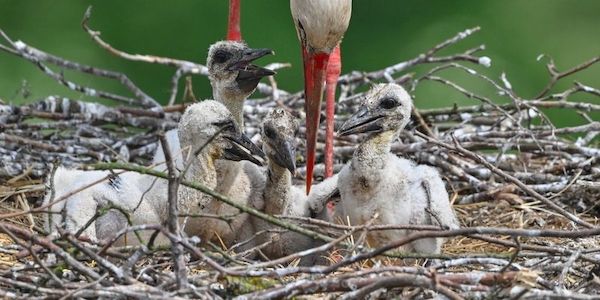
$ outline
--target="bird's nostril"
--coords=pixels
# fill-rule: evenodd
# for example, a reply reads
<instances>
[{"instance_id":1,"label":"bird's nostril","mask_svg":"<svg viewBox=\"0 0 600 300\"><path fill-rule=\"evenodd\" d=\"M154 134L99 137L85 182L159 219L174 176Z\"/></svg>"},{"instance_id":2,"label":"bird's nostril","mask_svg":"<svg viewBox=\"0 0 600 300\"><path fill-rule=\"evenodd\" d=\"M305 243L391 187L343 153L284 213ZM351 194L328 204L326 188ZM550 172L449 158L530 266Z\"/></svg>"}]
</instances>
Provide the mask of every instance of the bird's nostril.
<instances>
[{"instance_id":1,"label":"bird's nostril","mask_svg":"<svg viewBox=\"0 0 600 300\"><path fill-rule=\"evenodd\" d=\"M360 111L358 115L359 117L363 117L367 115L368 111L365 109L364 109Z\"/></svg>"}]
</instances>

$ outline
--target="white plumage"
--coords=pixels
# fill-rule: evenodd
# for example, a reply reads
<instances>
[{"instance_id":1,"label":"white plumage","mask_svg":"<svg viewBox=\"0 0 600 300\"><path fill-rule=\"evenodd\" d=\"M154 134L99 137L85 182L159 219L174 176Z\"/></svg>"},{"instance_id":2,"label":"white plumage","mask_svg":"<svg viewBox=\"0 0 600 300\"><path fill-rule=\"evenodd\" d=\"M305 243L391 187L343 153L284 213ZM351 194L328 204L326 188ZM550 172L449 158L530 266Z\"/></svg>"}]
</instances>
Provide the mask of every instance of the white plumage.
<instances>
[{"instance_id":1,"label":"white plumage","mask_svg":"<svg viewBox=\"0 0 600 300\"><path fill-rule=\"evenodd\" d=\"M355 151L352 159L339 174L338 183L341 196L341 202L336 209L336 215L345 219L347 215L354 226L368 222L377 214L376 224L396 224L437 225L450 228L458 228L458 223L449 202L447 192L438 172L430 166L417 165L413 162L390 153L391 144L410 120L412 100L403 88L394 84L381 84L375 86L366 95L363 107L346 122L339 131L341 135L357 133L370 133ZM368 240L372 247L380 246L405 236L408 232L395 230L368 233ZM404 249L426 253L439 253L444 240L431 238L415 241Z\"/></svg>"},{"instance_id":2,"label":"white plumage","mask_svg":"<svg viewBox=\"0 0 600 300\"><path fill-rule=\"evenodd\" d=\"M245 43L234 41L219 41L209 47L207 59L208 76L212 87L213 99L224 104L227 109L231 112L235 120L242 130L244 129L243 114L243 106L245 101L255 90L261 78L274 74L273 71L257 66L250 64L255 60L273 52L269 49L257 49L249 48ZM170 145L171 151L175 157L177 167L182 166L177 130L171 130L166 133L166 137ZM162 145L159 144L153 159L153 165L161 166L165 160ZM239 170L230 170L236 174ZM222 176L228 178L236 176ZM229 186L232 184L221 184Z\"/></svg>"},{"instance_id":3,"label":"white plumage","mask_svg":"<svg viewBox=\"0 0 600 300\"><path fill-rule=\"evenodd\" d=\"M331 53L341 40L349 25L351 14L352 0L290 0L290 7L300 40L315 52Z\"/></svg>"},{"instance_id":4,"label":"white plumage","mask_svg":"<svg viewBox=\"0 0 600 300\"><path fill-rule=\"evenodd\" d=\"M243 130L243 107L245 99L254 92L261 78L275 74L270 70L251 64L256 59L272 53L271 49L251 49L244 43L233 41L221 41L212 45L209 49L207 59L207 66L214 99L222 103L231 112L236 123ZM252 163L217 160L215 164L217 183L214 190L241 204L248 205L258 209L263 206L262 201L262 187L264 187L264 177L261 170ZM209 238L230 245L243 236L251 234L244 225L248 218L246 214L239 214L239 210L227 205L223 205L214 199L209 205L214 213L223 216L236 216L229 222L215 219L209 220L212 233ZM165 161L162 147L159 147L153 160L154 164L158 165ZM181 152L176 143L170 143L173 154ZM167 133L167 137L176 140L176 135L172 131ZM178 160L177 166L181 166L181 160Z\"/></svg>"},{"instance_id":5,"label":"white plumage","mask_svg":"<svg viewBox=\"0 0 600 300\"><path fill-rule=\"evenodd\" d=\"M135 173L127 173L117 176L112 176L111 180L95 185L50 207L46 219L46 225L49 232L54 232L56 226L64 226L68 231L75 232L81 229L101 209L113 205L119 207L129 215L133 224L164 224L168 219L167 205L166 180ZM229 111L221 104L215 101L207 100L189 107L183 115L180 122L178 132L181 143L180 148L186 150L183 159L184 165L190 164L189 171L183 176L186 180L199 182L214 190L217 183L217 172L215 166L215 161L227 154L230 149L239 148L250 142L241 133ZM83 171L58 168L50 184L54 191L46 194L44 205L68 193L112 174L107 171ZM220 211L221 205L205 194L193 189L181 186L178 192L178 205L180 213L195 214L214 214ZM92 240L106 240L112 238L116 232L127 226L126 218L118 210L111 210L109 213L93 222L83 233ZM223 234L218 226L213 226L210 219L190 218L183 229L190 235L196 235L206 240L216 233ZM202 146L219 130L223 131L195 157L190 155ZM257 154L256 150L251 147L237 153ZM229 155L230 159L243 160L244 156L233 157ZM129 241L136 242L132 235Z\"/></svg>"}]
</instances>

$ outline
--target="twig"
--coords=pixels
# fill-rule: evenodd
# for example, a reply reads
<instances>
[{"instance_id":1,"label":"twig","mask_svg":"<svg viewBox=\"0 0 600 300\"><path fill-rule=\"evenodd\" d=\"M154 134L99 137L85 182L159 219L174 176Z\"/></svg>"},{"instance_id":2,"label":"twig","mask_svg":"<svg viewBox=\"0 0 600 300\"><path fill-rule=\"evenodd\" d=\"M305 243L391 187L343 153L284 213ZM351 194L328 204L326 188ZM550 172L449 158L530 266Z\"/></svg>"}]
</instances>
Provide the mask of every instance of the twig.
<instances>
[{"instance_id":1,"label":"twig","mask_svg":"<svg viewBox=\"0 0 600 300\"><path fill-rule=\"evenodd\" d=\"M286 222L259 211L255 209L238 203L221 194L214 191L199 183L182 180L180 184L198 190L241 211L249 214L276 225L321 241L329 242L334 239L310 230L305 229L292 223ZM162 172L157 171L153 169L129 164L117 163L100 163L89 166L94 169L99 170L124 169L122 170L132 171L157 177L168 179L167 175Z\"/></svg>"},{"instance_id":2,"label":"twig","mask_svg":"<svg viewBox=\"0 0 600 300\"><path fill-rule=\"evenodd\" d=\"M14 42L0 29L0 34L10 45L13 48L8 52L19 56L29 61L35 65L46 74L68 88L92 97L100 97L125 103L131 105L139 103L147 107L153 107L162 108L156 101L145 94L124 75L116 72L99 69L66 60L46 53L30 46L21 41ZM138 100L121 96L116 94L94 89L79 85L71 81L66 80L63 74L57 74L45 65L42 61L47 61L51 63L85 73L89 73L93 75L117 79L137 96ZM3 51L7 47L0 47Z\"/></svg>"},{"instance_id":3,"label":"twig","mask_svg":"<svg viewBox=\"0 0 600 300\"><path fill-rule=\"evenodd\" d=\"M557 70L553 59L551 58L547 65L548 72L549 72L551 77L550 81L534 99L539 99L543 97L552 89L559 80L563 78L571 75L580 71L588 68L594 64L600 61L600 56L597 56L585 62L565 71L561 72ZM542 58L544 56L540 56L538 60Z\"/></svg>"},{"instance_id":4,"label":"twig","mask_svg":"<svg viewBox=\"0 0 600 300\"><path fill-rule=\"evenodd\" d=\"M420 136L435 144L450 150L452 150L462 154L480 163L495 173L505 178L533 197L542 202L549 207L570 220L585 227L592 228L595 226L568 212L556 204L524 184L519 180L501 170L474 153L465 149L456 141L455 142L454 146L435 140L427 136L420 134Z\"/></svg>"},{"instance_id":5,"label":"twig","mask_svg":"<svg viewBox=\"0 0 600 300\"><path fill-rule=\"evenodd\" d=\"M168 171L168 214L169 218L167 224L170 233L179 238L181 238L181 230L179 225L177 196L179 185L181 181L181 177L177 175L168 142L164 134L159 134L159 138L163 149ZM171 246L172 258L174 262L174 270L177 282L177 287L179 290L184 289L189 287L186 268L183 253L184 253L182 245L176 244L172 242Z\"/></svg>"}]
</instances>

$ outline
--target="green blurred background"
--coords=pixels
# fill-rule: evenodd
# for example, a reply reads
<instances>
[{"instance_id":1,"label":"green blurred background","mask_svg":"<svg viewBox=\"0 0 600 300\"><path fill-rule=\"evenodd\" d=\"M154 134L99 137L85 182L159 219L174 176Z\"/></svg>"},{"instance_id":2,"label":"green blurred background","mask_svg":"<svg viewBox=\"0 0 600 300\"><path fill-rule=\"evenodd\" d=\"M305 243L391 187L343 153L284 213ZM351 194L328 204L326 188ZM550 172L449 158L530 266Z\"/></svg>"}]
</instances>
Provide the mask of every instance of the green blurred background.
<instances>
[{"instance_id":1,"label":"green blurred background","mask_svg":"<svg viewBox=\"0 0 600 300\"><path fill-rule=\"evenodd\" d=\"M526 98L536 95L547 82L546 60L537 61L538 54L548 54L556 60L558 68L563 70L600 54L600 0L505 0L501 1L463 0L355 0L352 21L342 46L344 72L355 70L375 70L413 57L466 28L481 26L482 32L442 53L447 54L484 44L488 47L482 54L492 58L492 67L488 69L478 66L474 68L496 79L505 71L518 94ZM166 67L126 61L112 56L94 44L79 25L87 5L93 5L91 27L102 32L102 37L114 46L128 52L172 57L204 63L208 46L225 36L228 0L177 1L137 0L60 1L40 0L0 0L0 27L15 40L20 39L42 50L80 62L125 73L148 93L163 102L168 96L173 70ZM294 68L281 70L277 76L280 87L294 92L302 88L300 53L289 11L289 0L243 0L242 5L242 29L245 40L253 47L271 47L278 55L263 59L258 63L291 62ZM66 89L44 75L30 63L0 51L0 99L8 103L30 102L51 94L65 95L78 99L85 98ZM436 83L424 83L415 92L417 106L424 108L463 104L477 104L476 100L466 99L460 94ZM481 81L453 70L441 75L498 101L504 101ZM565 81L558 88L568 87L575 79L600 89L600 64ZM124 93L118 84L98 78L67 73L67 77L83 84ZM195 94L203 99L211 96L207 79L199 77L194 79ZM562 124L579 123L582 118L551 111L550 116ZM581 100L600 102L597 97L580 96Z\"/></svg>"}]
</instances>

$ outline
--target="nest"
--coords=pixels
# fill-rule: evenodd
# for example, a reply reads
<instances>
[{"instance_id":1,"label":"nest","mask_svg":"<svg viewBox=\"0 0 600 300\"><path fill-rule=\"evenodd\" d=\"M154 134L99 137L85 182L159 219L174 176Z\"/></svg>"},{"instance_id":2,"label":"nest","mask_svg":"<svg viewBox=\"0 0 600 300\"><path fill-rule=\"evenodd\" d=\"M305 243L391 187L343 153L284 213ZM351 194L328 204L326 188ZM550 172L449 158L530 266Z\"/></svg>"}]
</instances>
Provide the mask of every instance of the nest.
<instances>
[{"instance_id":1,"label":"nest","mask_svg":"<svg viewBox=\"0 0 600 300\"><path fill-rule=\"evenodd\" d=\"M200 298L271 298L294 297L389 298L393 297L430 298L440 294L452 299L501 297L512 298L568 297L586 299L597 296L600 252L597 201L600 197L600 150L597 139L600 124L587 115L599 111L599 89L577 82L562 91L554 87L560 81L599 62L600 56L561 72L551 59L548 64L550 79L547 86L531 100L517 95L505 74L494 80L478 71L492 63L490 58L480 55L484 45L442 56L439 51L449 51L480 29L476 27L457 34L412 59L372 72L352 72L339 77L340 93L336 116L337 127L359 108L363 93L372 82L396 82L412 93L424 82L438 83L440 89L454 90L475 101L473 105L431 109L414 109L412 121L392 148L394 153L437 168L443 176L463 228L452 230L424 226L403 238L376 250L350 234L374 230L394 230L383 226L336 223L330 224L310 219L293 219L277 216L268 220L323 240L325 246L272 261L256 261L221 245L199 248L189 239L156 224L143 227L171 237L172 243L182 246L183 252L144 246L114 247L100 246L63 231L55 240L46 239L40 225L41 211L39 200L45 192L44 181L55 165L141 170L131 163L147 164L156 147L158 134L175 127L181 111L194 99L191 80L187 80L182 104L175 104L179 79L190 74L206 75L206 68L196 63L160 57L127 54L112 47L88 26L89 11L82 24L98 45L123 58L176 67L169 105L163 108L120 73L86 66L57 57L19 41L15 42L2 32L0 49L32 63L58 83L88 95L119 102L122 106L108 106L53 96L22 106L0 105L0 176L2 180L0 210L0 295L5 298L48 297L94 298L99 297L140 298L189 297ZM263 97L248 101L245 112L247 134L259 143L259 122L272 107L285 107L302 119L303 94L281 90L273 77L268 84L260 84L257 93ZM119 80L134 96L125 96L80 85L52 70L51 66ZM449 239L442 254L403 253L394 250L414 239L443 236ZM545 113L546 108L576 112L589 122L573 127L556 127ZM361 137L335 138L336 171L349 160ZM461 72L493 91L486 95L476 93L454 82L448 70ZM330 262L327 266L297 267L300 257L313 253L323 253ZM316 165L316 176L323 176L322 164ZM245 212L264 218L263 214L244 208ZM297 180L301 181L305 169L301 167ZM273 69L287 66L275 63ZM324 136L319 136L321 150Z\"/></svg>"}]
</instances>

